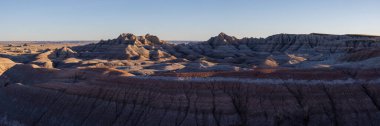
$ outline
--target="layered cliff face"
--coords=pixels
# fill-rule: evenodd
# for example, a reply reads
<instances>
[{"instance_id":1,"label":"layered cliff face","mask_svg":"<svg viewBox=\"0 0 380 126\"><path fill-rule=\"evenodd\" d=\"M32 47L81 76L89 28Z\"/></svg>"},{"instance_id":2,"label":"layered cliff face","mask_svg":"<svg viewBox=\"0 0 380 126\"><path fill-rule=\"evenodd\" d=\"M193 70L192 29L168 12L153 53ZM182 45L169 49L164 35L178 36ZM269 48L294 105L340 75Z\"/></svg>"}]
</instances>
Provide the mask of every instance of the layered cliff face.
<instances>
[{"instance_id":1,"label":"layered cliff face","mask_svg":"<svg viewBox=\"0 0 380 126\"><path fill-rule=\"evenodd\" d=\"M123 77L119 75L129 75L120 71L97 69L69 70L53 70L46 68L32 69L31 66L18 65L5 74L10 78L4 86L0 86L0 125L10 126L19 125L34 125L38 126L51 125L78 125L91 126L96 125L119 126L155 126L160 125L171 126L192 125L229 126L262 125L266 126L279 125L289 126L300 125L350 125L354 124L369 125L379 125L379 100L378 102L380 88L378 80L370 83L359 81L353 82L349 80L345 81L320 80L316 81L294 80L247 80L223 78L213 79L190 78L186 79L151 77L147 78L141 77ZM16 75L9 72L27 70ZM37 74L45 75L38 78Z\"/></svg>"},{"instance_id":2,"label":"layered cliff face","mask_svg":"<svg viewBox=\"0 0 380 126\"><path fill-rule=\"evenodd\" d=\"M245 38L239 39L235 37L222 33L217 36L211 38L207 41L198 43L193 43L173 45L160 40L157 36L150 35L138 36L129 33L127 34L122 34L115 39L110 40L83 46L73 47L74 51L78 52L78 57L84 59L95 59L93 58L104 59L132 60L151 61L171 61L179 58L194 61L201 59L205 59L212 62L226 64L234 64L240 67L250 67L254 66L265 67L307 67L330 66L344 62L343 60L337 60L343 57L347 57L354 53L364 50L376 48L380 46L380 40L378 37L361 35L339 35L317 34L281 34L275 35L265 38Z\"/></svg>"},{"instance_id":3,"label":"layered cliff face","mask_svg":"<svg viewBox=\"0 0 380 126\"><path fill-rule=\"evenodd\" d=\"M195 59L203 57L209 57L214 61L241 64L248 64L259 65L268 62L268 57L270 57L281 65L292 65L304 62L321 61L326 61L333 60L335 63L335 59L341 56L349 55L362 50L377 48L380 46L380 39L370 36L337 35L313 34L296 35L294 34L282 34L274 35L264 39L262 38L247 38L239 39L222 33L217 36L212 38L205 42L193 44L182 44L175 47L176 51L173 55L190 59Z\"/></svg>"},{"instance_id":4,"label":"layered cliff face","mask_svg":"<svg viewBox=\"0 0 380 126\"><path fill-rule=\"evenodd\" d=\"M246 38L238 40L238 42L232 41L227 41L226 45L235 45L237 50L250 50L258 52L281 53L289 53L312 54L317 53L322 54L347 53L347 52L359 50L365 48L375 48L380 45L380 41L376 41L376 39L369 38L365 37L361 38L356 38L348 36L332 35L316 35L314 34L306 35L278 34L280 35L274 35L264 39ZM209 40L208 43L212 44L216 43ZM222 41L218 43L223 43Z\"/></svg>"}]
</instances>

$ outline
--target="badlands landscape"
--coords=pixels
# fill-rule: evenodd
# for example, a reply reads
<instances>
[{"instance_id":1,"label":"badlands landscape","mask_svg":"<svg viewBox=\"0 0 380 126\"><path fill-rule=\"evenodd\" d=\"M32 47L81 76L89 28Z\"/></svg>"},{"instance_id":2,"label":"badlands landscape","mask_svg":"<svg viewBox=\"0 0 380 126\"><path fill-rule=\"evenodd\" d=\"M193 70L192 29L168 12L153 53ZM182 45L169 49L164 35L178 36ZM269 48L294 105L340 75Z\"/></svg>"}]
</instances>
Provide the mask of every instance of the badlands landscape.
<instances>
[{"instance_id":1,"label":"badlands landscape","mask_svg":"<svg viewBox=\"0 0 380 126\"><path fill-rule=\"evenodd\" d=\"M380 125L380 36L375 36L355 34L337 35L315 33L307 34L278 34L263 38L238 38L222 33L206 41L198 42L183 42L179 43L161 40L157 36L148 34L139 36L129 33L124 33L114 38L92 42L5 43L0 43L0 125L21 126L56 126L60 125L69 126L94 125L117 126L247 126L255 125L262 126L318 126L322 125L333 126Z\"/></svg>"}]
</instances>

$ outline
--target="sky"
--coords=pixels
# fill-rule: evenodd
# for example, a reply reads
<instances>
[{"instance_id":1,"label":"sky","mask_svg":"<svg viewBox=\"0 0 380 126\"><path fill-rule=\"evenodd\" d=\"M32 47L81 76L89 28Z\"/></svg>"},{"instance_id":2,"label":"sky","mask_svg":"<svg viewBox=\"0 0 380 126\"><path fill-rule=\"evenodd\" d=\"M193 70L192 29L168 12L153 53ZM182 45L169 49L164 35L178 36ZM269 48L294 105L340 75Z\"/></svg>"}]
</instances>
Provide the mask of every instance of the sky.
<instances>
[{"instance_id":1,"label":"sky","mask_svg":"<svg viewBox=\"0 0 380 126\"><path fill-rule=\"evenodd\" d=\"M380 35L380 0L0 0L0 41L34 41L89 40L111 39L116 37L122 33L133 33L137 35L150 34L156 35L165 40L205 40L222 32L238 37L266 37L275 34L283 33L298 34L318 33L341 34L365 34Z\"/></svg>"}]
</instances>

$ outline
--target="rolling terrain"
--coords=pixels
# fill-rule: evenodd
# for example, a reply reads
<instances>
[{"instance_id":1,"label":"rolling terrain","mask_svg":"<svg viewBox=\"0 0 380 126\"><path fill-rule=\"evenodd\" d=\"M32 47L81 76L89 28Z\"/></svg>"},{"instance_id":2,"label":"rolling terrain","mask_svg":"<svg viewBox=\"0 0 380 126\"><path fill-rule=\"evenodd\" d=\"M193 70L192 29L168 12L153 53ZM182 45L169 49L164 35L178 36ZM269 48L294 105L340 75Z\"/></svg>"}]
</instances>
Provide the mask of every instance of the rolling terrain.
<instances>
[{"instance_id":1,"label":"rolling terrain","mask_svg":"<svg viewBox=\"0 0 380 126\"><path fill-rule=\"evenodd\" d=\"M32 51L13 51L15 45L1 45L0 52L0 125L12 126L17 125L35 126L56 125L79 125L152 126L204 126L249 126L253 125L264 126L281 126L330 125L335 126L380 125L380 67L378 63L380 59L380 37L376 36L353 34L348 35L310 34L279 34L264 38L238 38L222 33L203 42L195 42L175 44L161 40L156 36L147 34L140 37L126 32L114 39L100 41L96 43L68 45L64 44L44 48L40 45L27 44L19 46L20 50L36 50Z\"/></svg>"}]
</instances>

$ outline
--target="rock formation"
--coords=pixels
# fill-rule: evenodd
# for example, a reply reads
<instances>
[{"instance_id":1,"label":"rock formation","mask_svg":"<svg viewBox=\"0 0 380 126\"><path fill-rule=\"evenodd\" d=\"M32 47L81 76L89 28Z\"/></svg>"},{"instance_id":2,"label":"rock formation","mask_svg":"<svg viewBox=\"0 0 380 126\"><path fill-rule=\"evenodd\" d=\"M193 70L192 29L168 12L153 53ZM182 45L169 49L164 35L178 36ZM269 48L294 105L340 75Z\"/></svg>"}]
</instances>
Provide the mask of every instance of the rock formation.
<instances>
[{"instance_id":1,"label":"rock formation","mask_svg":"<svg viewBox=\"0 0 380 126\"><path fill-rule=\"evenodd\" d=\"M227 63L246 64L259 65L266 61L266 57L273 56L275 61L279 61L279 66L293 64L293 65L305 62L309 63L315 61L315 62L322 61L334 60L338 57L351 54L362 50L373 49L380 47L380 40L374 37L368 36L337 35L317 34L302 34L298 35L294 34L282 34L274 35L264 39L260 38L247 38L239 39L222 33L217 36L212 38L205 42L193 44L181 44L174 47L177 52L172 54L178 57L187 58L191 60L197 59L203 57L207 57L214 61L222 63Z\"/></svg>"},{"instance_id":2,"label":"rock formation","mask_svg":"<svg viewBox=\"0 0 380 126\"><path fill-rule=\"evenodd\" d=\"M69 48L63 48L58 50L53 53L55 63L57 58L62 61L66 58L78 58L82 60L100 59L107 60L123 60L152 61L156 63L169 61L172 63L179 63L186 66L183 62L177 62L176 58L189 60L190 63L195 62L200 59L204 59L219 64L225 64L233 66L250 68L251 66L268 67L302 67L311 68L321 66L334 66L346 61L339 57L347 57L344 59L357 55L364 50L373 50L380 46L380 41L377 37L360 35L340 35L318 34L314 33L310 34L281 34L270 36L266 38L245 38L239 39L235 37L222 33L204 42L180 44L174 45L161 40L156 36L150 35L136 36L129 33L125 33L114 39L105 41L103 40L97 43Z\"/></svg>"},{"instance_id":3,"label":"rock formation","mask_svg":"<svg viewBox=\"0 0 380 126\"><path fill-rule=\"evenodd\" d=\"M63 60L63 59L72 58L77 56L77 52L76 52L71 49L67 47L63 47L63 48L58 49L53 52L53 53L49 55L49 58Z\"/></svg>"},{"instance_id":4,"label":"rock formation","mask_svg":"<svg viewBox=\"0 0 380 126\"><path fill-rule=\"evenodd\" d=\"M162 68L157 66L166 66L167 63L176 63L183 67L178 67L177 71L233 71L242 69L250 69L254 66L269 68L284 67L291 68L342 67L356 67L356 66L344 64L346 62L354 62L358 64L365 64L366 60L370 60L367 62L376 62L377 51L380 46L380 40L378 37L361 35L339 35L319 34L315 33L309 34L281 34L270 36L266 38L245 38L239 39L235 37L222 33L203 42L179 44L171 44L161 40L156 36L147 34L142 36L137 36L130 33L124 33L114 39L108 40L103 40L98 43L71 47L65 47L54 50L46 51L37 55L32 63L47 68L75 68L79 67L120 68L130 72L145 73L149 73L153 74L157 71L162 71ZM200 67L199 60L215 63L215 66ZM142 65L143 62L149 63ZM375 64L371 66L377 67Z\"/></svg>"},{"instance_id":5,"label":"rock formation","mask_svg":"<svg viewBox=\"0 0 380 126\"><path fill-rule=\"evenodd\" d=\"M99 43L82 46L72 48L77 51L80 57L88 59L94 58L107 59L119 59L123 60L127 59L138 60L147 60L151 59L156 60L161 57L167 57L167 58L171 57L169 54L161 51L160 50L161 45L166 44L166 42L160 40L157 36L149 35L149 34L142 36L136 36L129 33L124 33L126 34L121 34L118 38L106 41L100 41Z\"/></svg>"},{"instance_id":6,"label":"rock formation","mask_svg":"<svg viewBox=\"0 0 380 126\"><path fill-rule=\"evenodd\" d=\"M361 125L380 125L378 111L379 105L376 99L380 97L379 93L380 89L379 82L373 82L373 84L361 83L352 83L348 81L300 81L290 80L286 82L281 80L258 80L252 81L244 80L240 81L226 78L225 81L215 79L209 80L200 78L196 79L171 80L167 78L152 77L148 78L119 77L119 71L114 74L106 73L101 69L87 69L89 70L51 71L49 75L52 79L46 81L44 75L42 79L32 77L26 78L36 71L29 73L19 73L20 79L11 79L12 83L4 87L0 87L0 125L109 125L122 126L129 125L133 126L182 125L282 125L290 126L295 125L349 125L357 123ZM13 68L30 70L28 65ZM48 68L40 68L45 70Z\"/></svg>"},{"instance_id":7,"label":"rock formation","mask_svg":"<svg viewBox=\"0 0 380 126\"><path fill-rule=\"evenodd\" d=\"M280 125L288 126L299 125L380 125L380 100L380 80L380 55L379 50L380 38L372 36L360 35L346 35L310 34L306 35L282 34L275 35L265 38L244 38L240 39L222 33L203 42L182 44L169 44L152 35L137 36L128 33L121 35L114 39L92 44L48 50L38 53L25 56L3 54L8 58L0 58L0 125L30 125L34 126L45 125L70 125L155 126L159 125L172 126L214 125L219 126ZM12 60L22 58L28 60Z\"/></svg>"},{"instance_id":8,"label":"rock formation","mask_svg":"<svg viewBox=\"0 0 380 126\"><path fill-rule=\"evenodd\" d=\"M54 68L54 64L52 60L49 57L50 54L51 56L54 51L50 50L48 50L40 54L38 54L35 58L35 60L30 63L33 64L37 65L41 67L48 68Z\"/></svg>"}]
</instances>

